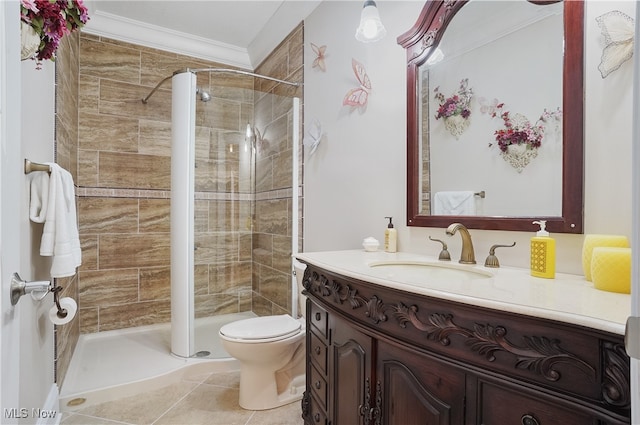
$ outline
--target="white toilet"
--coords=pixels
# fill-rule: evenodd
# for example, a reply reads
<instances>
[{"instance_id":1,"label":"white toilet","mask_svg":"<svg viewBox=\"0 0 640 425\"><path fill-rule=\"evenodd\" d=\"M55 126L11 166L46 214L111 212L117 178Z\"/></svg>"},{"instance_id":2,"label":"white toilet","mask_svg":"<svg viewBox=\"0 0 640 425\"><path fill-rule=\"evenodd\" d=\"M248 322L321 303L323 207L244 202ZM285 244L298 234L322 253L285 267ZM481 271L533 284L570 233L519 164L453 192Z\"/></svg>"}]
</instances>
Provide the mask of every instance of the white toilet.
<instances>
[{"instance_id":1,"label":"white toilet","mask_svg":"<svg viewBox=\"0 0 640 425\"><path fill-rule=\"evenodd\" d=\"M240 374L239 403L242 408L250 410L262 410L275 408L301 399L305 388L305 325L304 318L306 297L301 295L303 273L306 266L294 260L298 290L298 310L302 317L295 319L289 315L264 316L236 321L222 326L219 333L223 346L228 353L240 362Z\"/></svg>"}]
</instances>

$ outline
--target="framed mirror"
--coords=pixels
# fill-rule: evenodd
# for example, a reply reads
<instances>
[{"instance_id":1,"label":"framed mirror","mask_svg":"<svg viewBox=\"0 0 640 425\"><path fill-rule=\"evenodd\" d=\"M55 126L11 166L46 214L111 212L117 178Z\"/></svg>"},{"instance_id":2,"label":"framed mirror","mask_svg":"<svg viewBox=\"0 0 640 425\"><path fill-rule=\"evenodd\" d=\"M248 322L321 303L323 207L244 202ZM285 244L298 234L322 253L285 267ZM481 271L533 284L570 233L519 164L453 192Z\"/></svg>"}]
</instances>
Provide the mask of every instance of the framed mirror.
<instances>
[{"instance_id":1,"label":"framed mirror","mask_svg":"<svg viewBox=\"0 0 640 425\"><path fill-rule=\"evenodd\" d=\"M396 40L407 52L407 226L446 227L453 222L462 222L467 228L524 231L536 230L533 220L547 220L547 230L556 233L583 233L584 48L584 1L538 1L438 0L427 2L414 26ZM456 120L446 119L459 114Z\"/></svg>"}]
</instances>

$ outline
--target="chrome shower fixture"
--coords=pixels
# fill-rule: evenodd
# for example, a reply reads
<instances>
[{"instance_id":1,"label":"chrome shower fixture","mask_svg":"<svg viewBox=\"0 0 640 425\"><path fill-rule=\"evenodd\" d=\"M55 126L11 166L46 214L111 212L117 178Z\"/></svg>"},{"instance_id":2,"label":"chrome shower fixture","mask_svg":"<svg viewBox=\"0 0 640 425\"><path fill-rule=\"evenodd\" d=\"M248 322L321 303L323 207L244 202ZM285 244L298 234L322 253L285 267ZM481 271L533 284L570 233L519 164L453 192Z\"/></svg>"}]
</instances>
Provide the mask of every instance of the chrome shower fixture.
<instances>
[{"instance_id":1,"label":"chrome shower fixture","mask_svg":"<svg viewBox=\"0 0 640 425\"><path fill-rule=\"evenodd\" d=\"M195 93L200 95L200 100L204 102L207 102L211 100L211 96L209 92L205 91L201 88L197 88Z\"/></svg>"}]
</instances>

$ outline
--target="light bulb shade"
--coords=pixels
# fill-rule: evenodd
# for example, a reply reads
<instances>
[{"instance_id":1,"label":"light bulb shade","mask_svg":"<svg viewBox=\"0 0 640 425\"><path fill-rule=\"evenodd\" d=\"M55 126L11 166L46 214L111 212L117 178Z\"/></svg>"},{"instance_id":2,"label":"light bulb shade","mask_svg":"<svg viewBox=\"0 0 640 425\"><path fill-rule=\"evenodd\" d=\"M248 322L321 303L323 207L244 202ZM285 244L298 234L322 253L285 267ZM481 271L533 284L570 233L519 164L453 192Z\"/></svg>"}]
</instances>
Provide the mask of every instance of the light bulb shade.
<instances>
[{"instance_id":1,"label":"light bulb shade","mask_svg":"<svg viewBox=\"0 0 640 425\"><path fill-rule=\"evenodd\" d=\"M444 59L444 55L443 51L439 48L437 48L433 51L429 57L426 62L427 66L431 66L436 64Z\"/></svg>"},{"instance_id":2,"label":"light bulb shade","mask_svg":"<svg viewBox=\"0 0 640 425\"><path fill-rule=\"evenodd\" d=\"M381 21L375 1L371 0L366 0L361 13L361 18L359 26L356 31L355 37L358 41L365 42L374 42L383 38L386 34L386 30Z\"/></svg>"}]
</instances>

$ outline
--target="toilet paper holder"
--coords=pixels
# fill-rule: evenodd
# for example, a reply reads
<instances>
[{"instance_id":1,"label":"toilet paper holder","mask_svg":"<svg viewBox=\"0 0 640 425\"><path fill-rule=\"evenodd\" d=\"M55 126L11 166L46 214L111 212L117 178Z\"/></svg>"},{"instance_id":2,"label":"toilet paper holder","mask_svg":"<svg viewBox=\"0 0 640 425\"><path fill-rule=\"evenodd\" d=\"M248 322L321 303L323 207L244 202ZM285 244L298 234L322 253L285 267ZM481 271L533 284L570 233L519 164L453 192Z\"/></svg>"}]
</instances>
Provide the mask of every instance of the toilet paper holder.
<instances>
[{"instance_id":1,"label":"toilet paper holder","mask_svg":"<svg viewBox=\"0 0 640 425\"><path fill-rule=\"evenodd\" d=\"M14 272L11 279L10 294L11 304L15 306L19 300L23 295L30 294L33 299L37 301L41 300L51 291L54 295L54 302L57 308L57 316L63 318L67 316L67 310L61 307L59 300L59 293L63 288L59 286L53 287L52 286L50 281L36 281L28 282L23 280L19 275L20 274Z\"/></svg>"}]
</instances>

